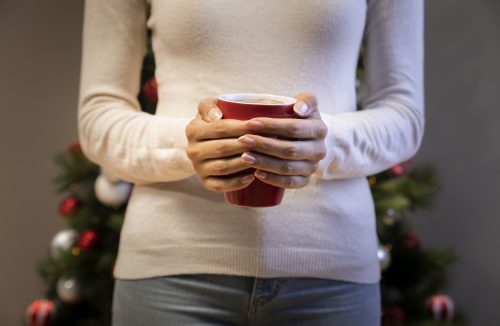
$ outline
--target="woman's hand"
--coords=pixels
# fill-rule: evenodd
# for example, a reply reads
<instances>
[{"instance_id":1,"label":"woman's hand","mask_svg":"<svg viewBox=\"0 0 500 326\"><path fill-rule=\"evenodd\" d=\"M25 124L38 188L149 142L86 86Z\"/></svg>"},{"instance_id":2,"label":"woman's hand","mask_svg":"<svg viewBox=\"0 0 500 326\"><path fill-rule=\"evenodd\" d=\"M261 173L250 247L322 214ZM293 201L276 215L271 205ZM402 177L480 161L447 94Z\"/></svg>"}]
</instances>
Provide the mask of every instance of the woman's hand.
<instances>
[{"instance_id":1,"label":"woman's hand","mask_svg":"<svg viewBox=\"0 0 500 326\"><path fill-rule=\"evenodd\" d=\"M187 153L202 184L206 189L217 192L224 192L236 190L244 188L250 184L255 178L252 173L237 173L249 169L249 166L245 164L241 161L241 154L249 150L248 146L238 140L239 137L249 132L246 121L232 120L219 120L222 115L216 106L216 99L208 99L201 100L198 106L198 115L186 126L186 134L188 141ZM202 120L203 115L207 121ZM213 122L206 122L214 120Z\"/></svg>"},{"instance_id":2,"label":"woman's hand","mask_svg":"<svg viewBox=\"0 0 500 326\"><path fill-rule=\"evenodd\" d=\"M319 113L315 96L306 92L296 96L297 101L294 107L295 112L302 117L307 117L300 119L287 119L255 118L248 121L247 126L252 132L237 139L251 148L251 152L242 153L241 159L246 165L257 169L254 174L257 178L266 183L285 188L301 188L309 184L310 176L317 170L319 161L326 156L326 148L324 141L328 130ZM295 140L289 140L263 137L258 134L273 135L283 138L290 138Z\"/></svg>"},{"instance_id":3,"label":"woman's hand","mask_svg":"<svg viewBox=\"0 0 500 326\"><path fill-rule=\"evenodd\" d=\"M245 166L257 169L254 174L257 178L266 183L285 188L300 188L307 185L312 174L317 170L319 161L326 156L326 148L324 141L328 130L319 113L317 106L317 98L311 93L302 93L294 97L298 100L294 106L294 111L302 118L294 119L255 118L244 122L239 127L242 131L247 130L249 131L237 139L247 150L240 156L240 160ZM224 120L218 120L222 114L216 109L200 111L203 120L212 123L216 123ZM278 139L262 136L271 135L295 140Z\"/></svg>"}]
</instances>

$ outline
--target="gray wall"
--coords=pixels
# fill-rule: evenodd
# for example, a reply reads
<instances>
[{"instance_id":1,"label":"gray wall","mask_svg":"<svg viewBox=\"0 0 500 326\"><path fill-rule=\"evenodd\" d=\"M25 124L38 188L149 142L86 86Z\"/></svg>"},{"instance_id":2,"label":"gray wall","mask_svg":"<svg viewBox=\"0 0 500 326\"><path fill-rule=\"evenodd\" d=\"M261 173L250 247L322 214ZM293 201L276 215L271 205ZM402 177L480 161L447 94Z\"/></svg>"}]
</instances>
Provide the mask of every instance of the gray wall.
<instances>
[{"instance_id":1,"label":"gray wall","mask_svg":"<svg viewBox=\"0 0 500 326\"><path fill-rule=\"evenodd\" d=\"M500 248L500 101L500 0L467 1L442 0L438 1L427 1L426 48L426 106L427 123L425 138L418 157L419 161L432 162L438 169L443 189L432 211L419 213L418 224L425 245L454 248L459 257L452 274L450 293L460 305L465 308L471 319L471 325L480 326L500 325L500 254L493 248Z\"/></svg>"},{"instance_id":2,"label":"gray wall","mask_svg":"<svg viewBox=\"0 0 500 326\"><path fill-rule=\"evenodd\" d=\"M500 255L492 249L500 247L500 217L498 211L500 179L500 151L498 147L500 112L500 88L497 80L500 75L500 43L497 35L500 30L500 2L496 0L467 1L463 0L426 1L426 38L427 123L426 136L416 161L432 163L438 168L443 190L431 212L422 212L415 219L425 246L453 247L461 258L452 271L450 293L469 314L472 326L488 326L500 320L500 312L496 308L500 299ZM43 286L35 272L35 264L46 255L48 242L64 224L57 212L58 199L50 182L56 171L52 163L53 154L62 149L76 136L76 108L80 53L82 10L82 1L44 0L0 0L0 181L0 304L0 325L17 325L27 304L42 294Z\"/></svg>"},{"instance_id":3,"label":"gray wall","mask_svg":"<svg viewBox=\"0 0 500 326\"><path fill-rule=\"evenodd\" d=\"M54 153L65 148L68 142L76 137L76 109L78 88L82 14L83 2L62 0L0 0L0 295L0 326L21 325L20 319L27 304L42 295L43 285L35 271L36 263L47 254L47 245L56 231L65 225L58 213L57 207L59 199L54 193L51 179L57 171L52 162Z\"/></svg>"}]
</instances>

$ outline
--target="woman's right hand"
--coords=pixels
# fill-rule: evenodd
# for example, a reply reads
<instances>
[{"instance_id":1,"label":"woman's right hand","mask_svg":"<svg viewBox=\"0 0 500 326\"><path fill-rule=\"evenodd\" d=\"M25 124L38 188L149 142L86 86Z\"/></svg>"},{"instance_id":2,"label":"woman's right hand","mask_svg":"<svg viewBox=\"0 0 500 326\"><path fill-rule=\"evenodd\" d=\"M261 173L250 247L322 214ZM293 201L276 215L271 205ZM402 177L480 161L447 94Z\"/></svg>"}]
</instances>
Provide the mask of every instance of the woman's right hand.
<instances>
[{"instance_id":1,"label":"woman's right hand","mask_svg":"<svg viewBox=\"0 0 500 326\"><path fill-rule=\"evenodd\" d=\"M187 126L185 131L188 141L187 154L191 161L199 179L204 187L209 190L216 192L224 192L242 189L248 186L255 178L252 172L242 174L238 173L249 168L248 166L241 162L241 154L249 150L249 148L237 140L239 137L249 133L245 121L226 119L221 119L221 114L216 105L216 99L211 98L207 98L200 101L198 107L198 114ZM205 117L211 117L213 121L209 122L203 120L202 116Z\"/></svg>"}]
</instances>

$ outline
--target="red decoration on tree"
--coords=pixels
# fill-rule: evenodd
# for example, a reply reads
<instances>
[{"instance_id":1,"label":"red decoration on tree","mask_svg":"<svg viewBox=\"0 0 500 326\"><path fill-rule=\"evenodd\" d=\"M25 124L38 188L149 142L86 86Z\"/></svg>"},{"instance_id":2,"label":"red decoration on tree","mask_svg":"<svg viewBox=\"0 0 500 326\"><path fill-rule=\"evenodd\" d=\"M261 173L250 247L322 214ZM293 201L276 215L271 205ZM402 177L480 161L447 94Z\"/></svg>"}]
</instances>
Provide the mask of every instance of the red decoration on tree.
<instances>
[{"instance_id":1,"label":"red decoration on tree","mask_svg":"<svg viewBox=\"0 0 500 326\"><path fill-rule=\"evenodd\" d=\"M397 164L390 169L393 175L396 176L401 176L405 171L405 167L401 164Z\"/></svg>"},{"instance_id":2,"label":"red decoration on tree","mask_svg":"<svg viewBox=\"0 0 500 326\"><path fill-rule=\"evenodd\" d=\"M76 141L71 142L68 147L67 149L70 154L81 154L83 153L82 150L80 143L78 140L74 140Z\"/></svg>"},{"instance_id":3,"label":"red decoration on tree","mask_svg":"<svg viewBox=\"0 0 500 326\"><path fill-rule=\"evenodd\" d=\"M421 241L418 236L415 233L411 232L407 232L400 240L400 244L405 247L410 249L419 250L421 247Z\"/></svg>"},{"instance_id":4,"label":"red decoration on tree","mask_svg":"<svg viewBox=\"0 0 500 326\"><path fill-rule=\"evenodd\" d=\"M434 295L426 301L426 307L427 313L436 321L445 322L452 321L454 314L454 304L452 300L449 296L440 294L438 295Z\"/></svg>"},{"instance_id":5,"label":"red decoration on tree","mask_svg":"<svg viewBox=\"0 0 500 326\"><path fill-rule=\"evenodd\" d=\"M91 249L95 247L98 241L98 236L96 232L92 230L86 230L81 233L78 243L79 248L83 249L81 250L86 250Z\"/></svg>"},{"instance_id":6,"label":"red decoration on tree","mask_svg":"<svg viewBox=\"0 0 500 326\"><path fill-rule=\"evenodd\" d=\"M59 210L60 214L66 217L70 216L74 214L79 204L79 200L73 197L69 197L63 200L62 200L59 206Z\"/></svg>"},{"instance_id":7,"label":"red decoration on tree","mask_svg":"<svg viewBox=\"0 0 500 326\"><path fill-rule=\"evenodd\" d=\"M158 100L158 91L157 82L154 76L147 80L146 82L142 87L142 91L146 99L152 104L157 104Z\"/></svg>"},{"instance_id":8,"label":"red decoration on tree","mask_svg":"<svg viewBox=\"0 0 500 326\"><path fill-rule=\"evenodd\" d=\"M403 326L405 323L406 318L406 314L404 310L400 306L396 305L391 305L389 306L384 306L383 308L382 321L382 325L385 326Z\"/></svg>"},{"instance_id":9,"label":"red decoration on tree","mask_svg":"<svg viewBox=\"0 0 500 326\"><path fill-rule=\"evenodd\" d=\"M408 159L410 160L407 160L398 164L397 164L390 168L391 173L396 177L398 177L402 175L406 172L408 168L412 163L412 159Z\"/></svg>"},{"instance_id":10,"label":"red decoration on tree","mask_svg":"<svg viewBox=\"0 0 500 326\"><path fill-rule=\"evenodd\" d=\"M33 302L26 310L26 318L28 326L48 326L52 325L55 317L55 306L53 302L49 300L39 299Z\"/></svg>"}]
</instances>

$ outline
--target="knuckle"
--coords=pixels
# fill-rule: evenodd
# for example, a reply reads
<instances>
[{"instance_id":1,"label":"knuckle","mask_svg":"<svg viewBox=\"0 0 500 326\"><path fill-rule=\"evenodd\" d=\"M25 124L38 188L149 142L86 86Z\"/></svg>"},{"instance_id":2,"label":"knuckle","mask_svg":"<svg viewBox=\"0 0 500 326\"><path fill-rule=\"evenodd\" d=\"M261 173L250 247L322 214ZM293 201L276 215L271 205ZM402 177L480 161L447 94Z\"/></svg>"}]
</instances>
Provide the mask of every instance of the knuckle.
<instances>
[{"instance_id":1,"label":"knuckle","mask_svg":"<svg viewBox=\"0 0 500 326\"><path fill-rule=\"evenodd\" d=\"M214 153L216 157L223 157L225 155L227 147L226 148L225 144L216 144L213 149L213 153Z\"/></svg>"},{"instance_id":2,"label":"knuckle","mask_svg":"<svg viewBox=\"0 0 500 326\"><path fill-rule=\"evenodd\" d=\"M296 184L297 182L295 177L289 177L285 178L284 182L287 188L296 188Z\"/></svg>"},{"instance_id":3,"label":"knuckle","mask_svg":"<svg viewBox=\"0 0 500 326\"><path fill-rule=\"evenodd\" d=\"M299 152L297 146L296 146L293 144L288 144L284 149L284 153L287 158L294 158L298 156Z\"/></svg>"},{"instance_id":4,"label":"knuckle","mask_svg":"<svg viewBox=\"0 0 500 326\"><path fill-rule=\"evenodd\" d=\"M213 123L213 130L215 137L220 138L224 137L226 132L226 128L221 121L215 121L217 122Z\"/></svg>"},{"instance_id":5,"label":"knuckle","mask_svg":"<svg viewBox=\"0 0 500 326\"><path fill-rule=\"evenodd\" d=\"M213 171L218 174L226 174L228 170L229 167L228 166L225 162L221 161L218 161L214 163L213 167Z\"/></svg>"},{"instance_id":6,"label":"knuckle","mask_svg":"<svg viewBox=\"0 0 500 326\"><path fill-rule=\"evenodd\" d=\"M325 158L326 156L327 151L326 146L324 143L321 143L320 149L318 153L318 160L321 160Z\"/></svg>"},{"instance_id":7,"label":"knuckle","mask_svg":"<svg viewBox=\"0 0 500 326\"><path fill-rule=\"evenodd\" d=\"M321 125L320 123L317 133L317 137L322 139L326 138L328 132L328 128L325 123L321 121Z\"/></svg>"},{"instance_id":8,"label":"knuckle","mask_svg":"<svg viewBox=\"0 0 500 326\"><path fill-rule=\"evenodd\" d=\"M327 153L326 146L324 143L319 143L321 144L318 144L316 149L315 149L313 154L311 158L312 161L316 161L316 162L320 161L326 157L326 151Z\"/></svg>"},{"instance_id":9,"label":"knuckle","mask_svg":"<svg viewBox=\"0 0 500 326\"><path fill-rule=\"evenodd\" d=\"M310 174L311 174L315 173L318 169L319 167L319 163L314 163L316 164L311 165Z\"/></svg>"},{"instance_id":10,"label":"knuckle","mask_svg":"<svg viewBox=\"0 0 500 326\"><path fill-rule=\"evenodd\" d=\"M292 123L289 127L289 132L290 132L292 136L300 136L303 134L304 128L301 123Z\"/></svg>"},{"instance_id":11,"label":"knuckle","mask_svg":"<svg viewBox=\"0 0 500 326\"><path fill-rule=\"evenodd\" d=\"M284 162L280 167L280 171L281 173L286 175L289 174L293 174L294 170L295 172L294 164L293 166L292 162Z\"/></svg>"},{"instance_id":12,"label":"knuckle","mask_svg":"<svg viewBox=\"0 0 500 326\"><path fill-rule=\"evenodd\" d=\"M209 107L208 106L212 101L213 100L209 98L205 98L201 100L200 101L198 104L198 111L201 115L204 112L205 108Z\"/></svg>"},{"instance_id":13,"label":"knuckle","mask_svg":"<svg viewBox=\"0 0 500 326\"><path fill-rule=\"evenodd\" d=\"M195 159L197 155L197 151L191 146L188 146L186 149L186 153L188 157L192 160L194 160Z\"/></svg>"},{"instance_id":14,"label":"knuckle","mask_svg":"<svg viewBox=\"0 0 500 326\"><path fill-rule=\"evenodd\" d=\"M185 134L186 136L189 141L193 140L194 136L194 128L192 120L186 127L185 130Z\"/></svg>"},{"instance_id":15,"label":"knuckle","mask_svg":"<svg viewBox=\"0 0 500 326\"><path fill-rule=\"evenodd\" d=\"M206 188L212 191L217 192L221 192L223 191L223 187L221 183L217 181L209 179L207 180L206 180L204 184Z\"/></svg>"},{"instance_id":16,"label":"knuckle","mask_svg":"<svg viewBox=\"0 0 500 326\"><path fill-rule=\"evenodd\" d=\"M258 146L263 152L268 153L272 150L272 147L268 142L264 141L259 141L261 142L257 142Z\"/></svg>"}]
</instances>

